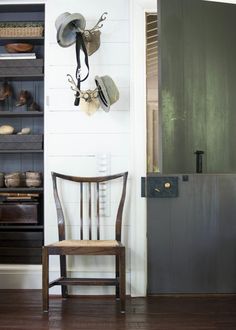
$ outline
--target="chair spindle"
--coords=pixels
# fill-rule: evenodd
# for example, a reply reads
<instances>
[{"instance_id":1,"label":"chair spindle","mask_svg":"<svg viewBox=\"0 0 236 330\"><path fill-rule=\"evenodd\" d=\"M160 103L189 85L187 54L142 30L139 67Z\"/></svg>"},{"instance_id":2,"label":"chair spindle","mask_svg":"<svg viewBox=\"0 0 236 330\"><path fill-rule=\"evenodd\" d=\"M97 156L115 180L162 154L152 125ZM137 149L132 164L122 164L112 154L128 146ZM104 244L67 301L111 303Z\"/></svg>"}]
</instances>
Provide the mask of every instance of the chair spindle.
<instances>
[{"instance_id":1,"label":"chair spindle","mask_svg":"<svg viewBox=\"0 0 236 330\"><path fill-rule=\"evenodd\" d=\"M80 186L80 239L83 240L83 184L81 181Z\"/></svg>"},{"instance_id":2,"label":"chair spindle","mask_svg":"<svg viewBox=\"0 0 236 330\"><path fill-rule=\"evenodd\" d=\"M97 182L97 209L96 207L97 211L97 240L100 240L100 207L99 192L99 182Z\"/></svg>"},{"instance_id":3,"label":"chair spindle","mask_svg":"<svg viewBox=\"0 0 236 330\"><path fill-rule=\"evenodd\" d=\"M90 182L88 183L89 187L89 240L93 239L92 238L92 232L91 227L92 229L91 218L91 208L92 210L91 205L91 184Z\"/></svg>"}]
</instances>

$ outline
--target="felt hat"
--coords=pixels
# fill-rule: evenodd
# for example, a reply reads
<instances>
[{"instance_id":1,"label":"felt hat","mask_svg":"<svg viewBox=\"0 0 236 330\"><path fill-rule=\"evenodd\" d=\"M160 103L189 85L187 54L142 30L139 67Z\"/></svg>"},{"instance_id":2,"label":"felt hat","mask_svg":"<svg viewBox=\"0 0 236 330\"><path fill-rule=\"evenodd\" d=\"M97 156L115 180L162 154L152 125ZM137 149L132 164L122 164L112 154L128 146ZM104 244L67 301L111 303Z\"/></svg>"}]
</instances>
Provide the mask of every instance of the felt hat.
<instances>
[{"instance_id":1,"label":"felt hat","mask_svg":"<svg viewBox=\"0 0 236 330\"><path fill-rule=\"evenodd\" d=\"M82 14L76 13L70 14L69 12L65 12L58 16L55 22L55 24L57 32L57 40L58 44L62 47L68 47L74 43L75 43L76 39L76 32L83 32L85 28L86 24L85 18L81 15Z\"/></svg>"},{"instance_id":2,"label":"felt hat","mask_svg":"<svg viewBox=\"0 0 236 330\"><path fill-rule=\"evenodd\" d=\"M100 103L100 104L104 111L108 112L110 110L110 106L116 102L119 98L119 92L117 87L114 82L110 76L105 75L100 77L98 76L95 77L95 82L98 88L98 96Z\"/></svg>"},{"instance_id":3,"label":"felt hat","mask_svg":"<svg viewBox=\"0 0 236 330\"><path fill-rule=\"evenodd\" d=\"M100 38L101 32L98 30L90 32L90 30L85 30L85 33L84 31L83 36L84 40L88 55L91 56L100 46Z\"/></svg>"}]
</instances>

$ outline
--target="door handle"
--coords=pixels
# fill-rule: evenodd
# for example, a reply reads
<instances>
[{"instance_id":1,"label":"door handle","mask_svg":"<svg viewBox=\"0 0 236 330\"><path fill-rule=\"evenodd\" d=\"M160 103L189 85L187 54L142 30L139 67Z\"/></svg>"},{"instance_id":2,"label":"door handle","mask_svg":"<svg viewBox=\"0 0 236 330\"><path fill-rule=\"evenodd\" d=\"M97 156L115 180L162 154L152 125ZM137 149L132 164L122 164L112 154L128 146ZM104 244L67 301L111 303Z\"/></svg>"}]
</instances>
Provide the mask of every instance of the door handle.
<instances>
[{"instance_id":1,"label":"door handle","mask_svg":"<svg viewBox=\"0 0 236 330\"><path fill-rule=\"evenodd\" d=\"M178 197L178 177L174 176L150 176L146 177L142 177L141 180L141 197L161 198Z\"/></svg>"}]
</instances>

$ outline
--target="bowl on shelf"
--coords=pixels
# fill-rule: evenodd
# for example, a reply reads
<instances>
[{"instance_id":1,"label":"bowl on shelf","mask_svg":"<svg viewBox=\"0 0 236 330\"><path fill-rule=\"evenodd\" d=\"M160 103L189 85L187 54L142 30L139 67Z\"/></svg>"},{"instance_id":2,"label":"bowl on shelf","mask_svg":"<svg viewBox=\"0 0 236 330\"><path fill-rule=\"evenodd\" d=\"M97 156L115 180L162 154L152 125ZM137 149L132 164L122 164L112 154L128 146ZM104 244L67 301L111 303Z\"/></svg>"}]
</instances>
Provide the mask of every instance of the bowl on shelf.
<instances>
[{"instance_id":1,"label":"bowl on shelf","mask_svg":"<svg viewBox=\"0 0 236 330\"><path fill-rule=\"evenodd\" d=\"M42 184L42 174L39 172L38 172L29 171L25 173L25 179L27 188L28 187L40 187Z\"/></svg>"},{"instance_id":2,"label":"bowl on shelf","mask_svg":"<svg viewBox=\"0 0 236 330\"><path fill-rule=\"evenodd\" d=\"M22 182L21 177L21 173L19 172L12 172L14 173L5 174L5 186L9 188L18 187L20 187Z\"/></svg>"},{"instance_id":3,"label":"bowl on shelf","mask_svg":"<svg viewBox=\"0 0 236 330\"><path fill-rule=\"evenodd\" d=\"M41 180L33 179L26 179L26 186L30 188L30 187L33 188L41 187L42 183L42 182Z\"/></svg>"},{"instance_id":4,"label":"bowl on shelf","mask_svg":"<svg viewBox=\"0 0 236 330\"><path fill-rule=\"evenodd\" d=\"M6 49L8 53L25 53L32 52L34 45L27 43L10 43L5 45L5 49Z\"/></svg>"},{"instance_id":5,"label":"bowl on shelf","mask_svg":"<svg viewBox=\"0 0 236 330\"><path fill-rule=\"evenodd\" d=\"M41 181L41 172L28 171L25 173L26 179L30 179L37 180L38 178L38 180L40 179Z\"/></svg>"},{"instance_id":6,"label":"bowl on shelf","mask_svg":"<svg viewBox=\"0 0 236 330\"><path fill-rule=\"evenodd\" d=\"M0 188L4 187L4 178L5 174L2 172L0 172Z\"/></svg>"}]
</instances>

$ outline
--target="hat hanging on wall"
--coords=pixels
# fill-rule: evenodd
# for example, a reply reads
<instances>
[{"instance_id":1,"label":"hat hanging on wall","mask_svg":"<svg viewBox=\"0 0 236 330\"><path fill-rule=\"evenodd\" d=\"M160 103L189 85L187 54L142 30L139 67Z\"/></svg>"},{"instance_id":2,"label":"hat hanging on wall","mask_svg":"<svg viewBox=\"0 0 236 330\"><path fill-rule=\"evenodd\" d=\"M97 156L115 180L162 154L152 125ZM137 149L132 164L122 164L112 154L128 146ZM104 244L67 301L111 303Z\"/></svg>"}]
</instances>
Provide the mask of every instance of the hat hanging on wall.
<instances>
[{"instance_id":1,"label":"hat hanging on wall","mask_svg":"<svg viewBox=\"0 0 236 330\"><path fill-rule=\"evenodd\" d=\"M76 41L76 33L79 32L83 32L85 28L86 24L85 18L80 14L79 13L75 13L71 14L67 12L65 12L58 16L58 17L55 22L55 24L57 32L57 40L58 44L62 47L68 47L75 43Z\"/></svg>"},{"instance_id":2,"label":"hat hanging on wall","mask_svg":"<svg viewBox=\"0 0 236 330\"><path fill-rule=\"evenodd\" d=\"M55 24L57 31L57 40L58 44L62 47L68 47L75 43L76 57L77 65L75 74L77 81L77 85L79 91L80 87L82 81L86 80L89 75L89 66L87 50L82 35L84 31L86 24L85 18L80 14L75 13L73 14L66 12L60 15L59 15L55 22ZM81 48L84 53L85 61L88 70L85 77L81 78L81 65L80 54ZM80 98L78 98L79 94L76 92L76 97L74 103L75 106L78 106L80 102Z\"/></svg>"},{"instance_id":3,"label":"hat hanging on wall","mask_svg":"<svg viewBox=\"0 0 236 330\"><path fill-rule=\"evenodd\" d=\"M99 49L100 45L100 38L101 32L100 30L103 26L102 22L105 20L108 13L106 12L104 12L101 16L96 24L93 28L84 30L83 36L86 48L87 48L88 55L90 56Z\"/></svg>"},{"instance_id":4,"label":"hat hanging on wall","mask_svg":"<svg viewBox=\"0 0 236 330\"><path fill-rule=\"evenodd\" d=\"M89 30L85 30L85 32L83 35L84 40L87 51L89 56L90 56L99 49L100 45L100 38L101 32L98 30L90 32Z\"/></svg>"},{"instance_id":5,"label":"hat hanging on wall","mask_svg":"<svg viewBox=\"0 0 236 330\"><path fill-rule=\"evenodd\" d=\"M104 12L101 16L98 21L93 28L89 29L85 29L86 25L86 21L83 15L79 13L75 13L71 14L69 12L65 12L58 16L55 22L57 33L57 40L58 44L62 47L68 47L72 45L72 44L76 42L76 35L79 31L83 36L83 37L87 50L89 56L93 54L100 46L100 38L101 32L99 31L103 26L102 22L106 19L107 12Z\"/></svg>"},{"instance_id":6,"label":"hat hanging on wall","mask_svg":"<svg viewBox=\"0 0 236 330\"><path fill-rule=\"evenodd\" d=\"M83 91L79 90L74 80L71 75L67 74L69 83L71 84L71 89L80 95L76 97L83 99L83 110L87 112L87 114L92 114L98 109L100 105L104 111L108 112L113 104L119 100L119 92L117 87L111 77L106 75L101 77L97 76L95 78L95 82L97 86L94 90L90 90Z\"/></svg>"},{"instance_id":7,"label":"hat hanging on wall","mask_svg":"<svg viewBox=\"0 0 236 330\"><path fill-rule=\"evenodd\" d=\"M99 48L100 44L100 33L99 29L104 25L100 23L106 19L106 12L101 16L97 23L93 28L89 30L85 30L86 23L85 19L81 14L77 13L72 14L65 12L57 17L55 24L57 32L57 40L58 44L62 47L68 47L75 43L76 49L76 54L77 66L75 75L77 80L77 90L74 105L78 106L80 102L79 92L81 83L87 79L89 75L89 66L88 55L92 54ZM80 52L81 48L84 53L85 63L87 67L87 74L81 79L81 69Z\"/></svg>"},{"instance_id":8,"label":"hat hanging on wall","mask_svg":"<svg viewBox=\"0 0 236 330\"><path fill-rule=\"evenodd\" d=\"M97 76L95 78L95 82L98 88L98 96L100 103L100 104L104 111L108 112L110 110L110 106L119 100L119 93L118 89L113 80L110 76L106 75L101 77Z\"/></svg>"}]
</instances>

